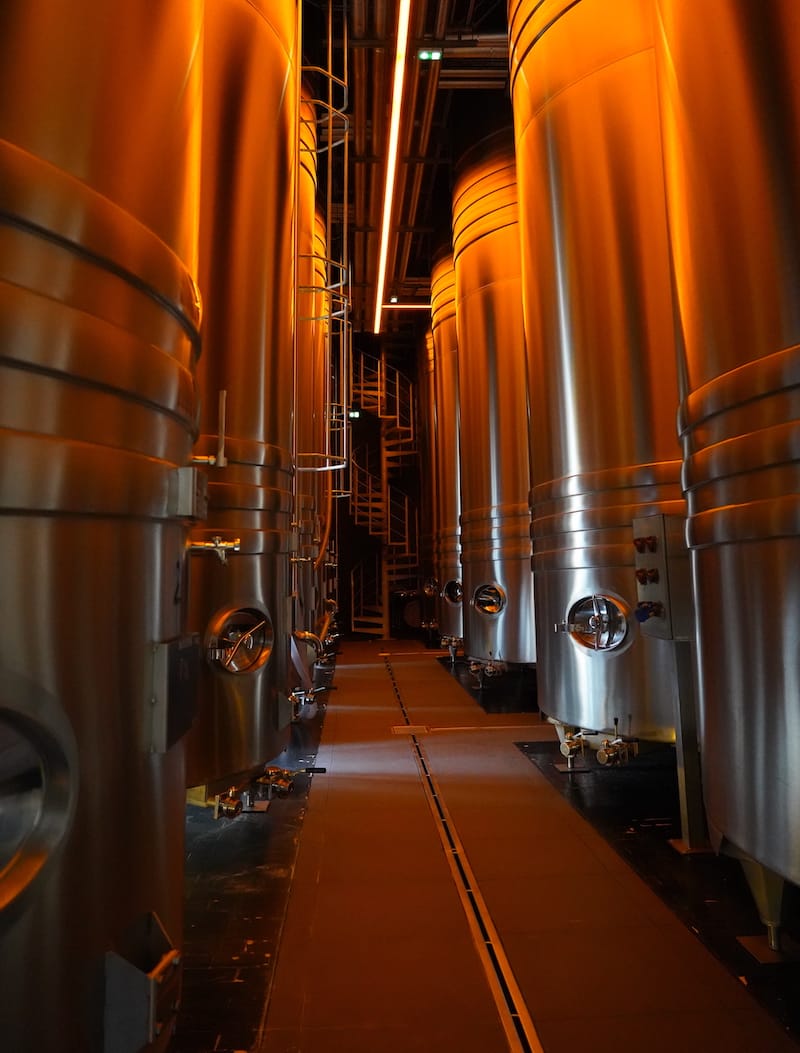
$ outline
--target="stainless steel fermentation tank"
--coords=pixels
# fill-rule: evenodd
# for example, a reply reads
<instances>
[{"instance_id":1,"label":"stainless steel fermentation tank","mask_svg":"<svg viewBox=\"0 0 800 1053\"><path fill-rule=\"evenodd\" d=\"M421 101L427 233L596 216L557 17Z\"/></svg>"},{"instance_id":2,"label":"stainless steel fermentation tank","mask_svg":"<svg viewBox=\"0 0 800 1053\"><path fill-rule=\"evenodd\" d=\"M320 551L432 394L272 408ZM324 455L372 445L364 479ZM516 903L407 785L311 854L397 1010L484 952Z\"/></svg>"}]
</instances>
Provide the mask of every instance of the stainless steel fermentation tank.
<instances>
[{"instance_id":1,"label":"stainless steel fermentation tank","mask_svg":"<svg viewBox=\"0 0 800 1053\"><path fill-rule=\"evenodd\" d=\"M522 315L517 183L511 132L503 130L474 145L461 161L453 195L453 236L460 409L469 426L460 430L461 531L464 601L464 653L490 673L508 664L529 665L536 661L529 509L528 389Z\"/></svg>"},{"instance_id":2,"label":"stainless steel fermentation tank","mask_svg":"<svg viewBox=\"0 0 800 1053\"><path fill-rule=\"evenodd\" d=\"M732 3L708 0L698 24L695 4L679 1L658 4L660 73L669 214L685 386L680 413L697 619L704 794L709 826L714 840L759 862L773 874L800 884L800 777L795 748L800 732L800 668L798 664L800 565L800 296L800 169L797 152L800 100L796 63L800 48L800 8L791 0ZM775 895L768 923L779 921L779 895Z\"/></svg>"},{"instance_id":3,"label":"stainless steel fermentation tank","mask_svg":"<svg viewBox=\"0 0 800 1053\"><path fill-rule=\"evenodd\" d=\"M525 318L531 385L532 503L538 639L539 707L566 726L655 740L673 739L677 690L674 642L643 636L634 615L637 605L632 520L652 514L683 515L679 451L675 422L678 402L651 6L632 0L616 3L613 20L602 0L542 5L528 0L510 4L511 73L522 232Z\"/></svg>"},{"instance_id":4,"label":"stainless steel fermentation tank","mask_svg":"<svg viewBox=\"0 0 800 1053\"><path fill-rule=\"evenodd\" d=\"M58 1053L64 1050L161 1049L169 1037L180 989L179 956L183 893L184 748L181 736L192 718L191 643L184 638L186 517L203 512L191 459L196 413L193 376L200 318L196 284L201 42L201 3L165 1L155 5L26 0L4 4L0 59L0 571L3 619L0 653L0 1029L3 1049Z\"/></svg>"},{"instance_id":5,"label":"stainless steel fermentation tank","mask_svg":"<svg viewBox=\"0 0 800 1053\"><path fill-rule=\"evenodd\" d=\"M295 252L293 233L298 134L297 11L295 3L206 0L199 284L204 301L203 352L198 371L202 410L198 456L209 461L209 520L193 532L190 564L190 624L201 636L204 653L199 690L199 711L187 745L187 785L194 786L252 768L277 756L287 740L292 707L288 700L291 623L293 329Z\"/></svg>"},{"instance_id":6,"label":"stainless steel fermentation tank","mask_svg":"<svg viewBox=\"0 0 800 1053\"><path fill-rule=\"evenodd\" d=\"M434 573L437 583L437 618L442 644L455 649L461 646L463 639L463 586L461 574L461 551L459 519L461 507L458 362L458 348L456 328L455 275L452 253L446 253L434 262L431 277L431 322L434 351L434 409L435 417L434 440Z\"/></svg>"}]
</instances>

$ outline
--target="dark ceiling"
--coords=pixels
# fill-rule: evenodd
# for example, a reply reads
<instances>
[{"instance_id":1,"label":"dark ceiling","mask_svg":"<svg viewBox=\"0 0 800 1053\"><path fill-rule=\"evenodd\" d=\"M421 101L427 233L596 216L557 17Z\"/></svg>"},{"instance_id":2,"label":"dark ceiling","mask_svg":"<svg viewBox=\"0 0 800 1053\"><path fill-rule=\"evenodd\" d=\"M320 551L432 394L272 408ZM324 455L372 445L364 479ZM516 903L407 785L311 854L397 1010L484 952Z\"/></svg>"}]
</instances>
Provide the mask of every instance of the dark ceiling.
<instances>
[{"instance_id":1,"label":"dark ceiling","mask_svg":"<svg viewBox=\"0 0 800 1053\"><path fill-rule=\"evenodd\" d=\"M466 147L494 127L509 120L506 0L411 0L411 22L397 175L384 300L395 294L400 303L428 303L431 262L442 246L449 245L453 166ZM331 17L327 0L306 0L304 40L320 39L328 17L334 26L337 75L345 71L348 84L349 159L347 188L352 321L354 332L373 332L381 216L390 110L398 0L354 0ZM382 343L400 349L417 345L421 330L431 321L426 311L384 311ZM415 57L419 47L440 45L443 53L441 62L426 62ZM348 42L344 49L342 25L346 16Z\"/></svg>"}]
</instances>

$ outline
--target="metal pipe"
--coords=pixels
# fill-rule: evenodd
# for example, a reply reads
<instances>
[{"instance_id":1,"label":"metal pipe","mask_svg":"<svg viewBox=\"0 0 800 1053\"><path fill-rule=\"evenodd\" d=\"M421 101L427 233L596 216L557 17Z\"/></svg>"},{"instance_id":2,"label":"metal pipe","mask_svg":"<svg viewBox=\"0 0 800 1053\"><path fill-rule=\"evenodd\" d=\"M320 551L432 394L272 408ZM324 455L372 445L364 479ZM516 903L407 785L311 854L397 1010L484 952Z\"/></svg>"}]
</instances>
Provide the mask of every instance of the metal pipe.
<instances>
[{"instance_id":1,"label":"metal pipe","mask_svg":"<svg viewBox=\"0 0 800 1053\"><path fill-rule=\"evenodd\" d=\"M317 659L323 656L325 650L325 646L321 638L317 635L309 631L295 631L293 634L294 638L302 642L309 643L314 647Z\"/></svg>"},{"instance_id":2,"label":"metal pipe","mask_svg":"<svg viewBox=\"0 0 800 1053\"><path fill-rule=\"evenodd\" d=\"M228 552L239 552L241 548L241 538L235 538L224 540L216 534L211 540L192 539L187 542L187 549L192 552L199 552L210 551L215 553L224 565L227 561L227 556Z\"/></svg>"}]
</instances>

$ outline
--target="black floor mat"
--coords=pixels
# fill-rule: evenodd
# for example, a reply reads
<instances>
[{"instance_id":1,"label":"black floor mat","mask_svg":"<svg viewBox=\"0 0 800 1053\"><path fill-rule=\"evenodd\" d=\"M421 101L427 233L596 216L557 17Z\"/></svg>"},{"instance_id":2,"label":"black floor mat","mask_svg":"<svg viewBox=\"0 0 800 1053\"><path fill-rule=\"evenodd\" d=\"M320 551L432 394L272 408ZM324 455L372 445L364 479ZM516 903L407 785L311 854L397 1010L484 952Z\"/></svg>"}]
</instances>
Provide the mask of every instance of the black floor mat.
<instances>
[{"instance_id":1,"label":"black floor mat","mask_svg":"<svg viewBox=\"0 0 800 1053\"><path fill-rule=\"evenodd\" d=\"M797 903L790 903L784 940L790 960L762 965L742 944L739 938L755 938L765 945L765 933L738 861L711 854L680 854L669 842L682 837L674 750L668 746L654 748L622 767L604 768L589 757L583 769L572 774L562 772L556 765L563 762L556 742L518 742L518 747L573 807L596 829L668 906L734 974L745 982L753 995L800 1044L800 914Z\"/></svg>"},{"instance_id":2,"label":"black floor mat","mask_svg":"<svg viewBox=\"0 0 800 1053\"><path fill-rule=\"evenodd\" d=\"M182 999L176 1032L169 1053L231 1053L252 1048L257 1037L272 982L278 944L286 913L299 835L307 805L311 775L296 775L290 796L272 798L267 812L244 812L235 819L214 819L212 808L188 806L186 826L185 902ZM322 710L313 720L293 725L290 747L273 763L288 769L314 766L323 720Z\"/></svg>"},{"instance_id":3,"label":"black floor mat","mask_svg":"<svg viewBox=\"0 0 800 1053\"><path fill-rule=\"evenodd\" d=\"M471 671L469 662L463 657L456 658L454 662L448 657L441 657L437 660L461 685L486 713L538 712L536 674L535 666L512 666L504 674L493 677L485 675L481 676Z\"/></svg>"}]
</instances>

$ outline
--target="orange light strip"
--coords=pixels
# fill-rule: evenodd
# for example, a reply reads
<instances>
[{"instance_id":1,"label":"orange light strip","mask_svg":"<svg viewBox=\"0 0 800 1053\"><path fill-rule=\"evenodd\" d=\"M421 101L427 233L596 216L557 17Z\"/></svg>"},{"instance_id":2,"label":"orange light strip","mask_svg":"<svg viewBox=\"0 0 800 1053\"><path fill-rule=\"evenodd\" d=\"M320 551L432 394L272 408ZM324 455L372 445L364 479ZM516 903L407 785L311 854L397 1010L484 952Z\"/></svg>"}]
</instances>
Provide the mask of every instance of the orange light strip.
<instances>
[{"instance_id":1,"label":"orange light strip","mask_svg":"<svg viewBox=\"0 0 800 1053\"><path fill-rule=\"evenodd\" d=\"M405 65L410 17L411 0L400 0L398 11L397 40L393 81L392 104L386 165L386 178L383 205L374 326L373 331L376 334L380 332L386 276L390 222L392 210L396 172L400 117L403 98Z\"/></svg>"},{"instance_id":2,"label":"orange light strip","mask_svg":"<svg viewBox=\"0 0 800 1053\"><path fill-rule=\"evenodd\" d=\"M430 311L431 307L430 303L392 303L390 302L381 304L383 310L389 311L394 310L423 310Z\"/></svg>"}]
</instances>

